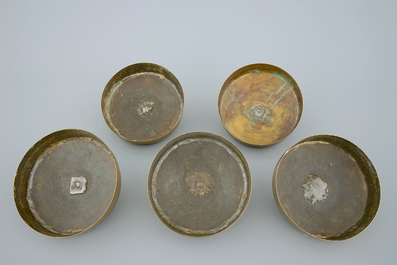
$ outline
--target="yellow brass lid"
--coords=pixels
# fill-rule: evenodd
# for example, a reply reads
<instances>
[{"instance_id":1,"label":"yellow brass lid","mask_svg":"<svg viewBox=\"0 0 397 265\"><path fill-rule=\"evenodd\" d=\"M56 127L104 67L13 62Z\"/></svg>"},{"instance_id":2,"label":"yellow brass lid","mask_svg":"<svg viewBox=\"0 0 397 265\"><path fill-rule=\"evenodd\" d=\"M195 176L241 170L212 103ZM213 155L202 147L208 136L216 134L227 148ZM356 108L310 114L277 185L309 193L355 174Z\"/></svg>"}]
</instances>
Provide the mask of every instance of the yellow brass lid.
<instances>
[{"instance_id":1,"label":"yellow brass lid","mask_svg":"<svg viewBox=\"0 0 397 265\"><path fill-rule=\"evenodd\" d=\"M158 152L150 168L148 180L148 193L150 202L154 211L160 220L170 229L185 236L200 237L213 235L222 232L236 222L243 213L247 206L251 195L251 176L247 161L239 149L225 138L214 134L202 132L194 132L179 136L170 141Z\"/></svg>"},{"instance_id":2,"label":"yellow brass lid","mask_svg":"<svg viewBox=\"0 0 397 265\"><path fill-rule=\"evenodd\" d=\"M116 159L111 151L97 136L85 131L72 129L55 132L39 140L24 156L18 167L14 183L14 197L17 208L22 219L33 229L42 234L53 237L68 237L82 233L96 226L110 214L116 204L119 196L121 183L120 172Z\"/></svg>"},{"instance_id":3,"label":"yellow brass lid","mask_svg":"<svg viewBox=\"0 0 397 265\"><path fill-rule=\"evenodd\" d=\"M362 150L347 140L336 136L326 135L316 135L301 140L286 151L280 159L275 169L273 177L273 192L276 203L279 209L288 220L297 228L307 234L320 239L334 241L339 241L351 238L362 232L373 220L379 207L381 195L379 178L372 163Z\"/></svg>"},{"instance_id":4,"label":"yellow brass lid","mask_svg":"<svg viewBox=\"0 0 397 265\"><path fill-rule=\"evenodd\" d=\"M218 100L218 110L222 123L225 128L231 135L244 144L255 147L261 147L274 144L279 142L286 138L295 128L299 122L303 111L303 100L301 92L297 83L289 74L280 68L267 64L253 64L242 67L229 76L221 88Z\"/></svg>"},{"instance_id":5,"label":"yellow brass lid","mask_svg":"<svg viewBox=\"0 0 397 265\"><path fill-rule=\"evenodd\" d=\"M148 63L140 63L128 66L121 70L112 77L107 84L103 92L101 103L103 117L108 125L114 133L123 139L130 141L137 144L150 144L158 142L164 139L173 132L179 123L182 117L184 105L184 96L182 88L178 80L170 71L159 65Z\"/></svg>"}]
</instances>

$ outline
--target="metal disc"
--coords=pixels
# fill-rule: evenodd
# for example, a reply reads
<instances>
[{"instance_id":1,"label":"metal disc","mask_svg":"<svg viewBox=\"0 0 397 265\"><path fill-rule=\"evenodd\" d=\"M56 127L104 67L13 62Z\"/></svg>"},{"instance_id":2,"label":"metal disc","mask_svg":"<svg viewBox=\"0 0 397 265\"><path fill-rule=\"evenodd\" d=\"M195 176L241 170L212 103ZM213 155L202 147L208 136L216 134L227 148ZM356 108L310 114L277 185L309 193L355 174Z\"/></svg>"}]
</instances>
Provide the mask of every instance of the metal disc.
<instances>
[{"instance_id":1,"label":"metal disc","mask_svg":"<svg viewBox=\"0 0 397 265\"><path fill-rule=\"evenodd\" d=\"M312 236L320 239L337 241L349 239L360 233L371 223L377 212L380 202L380 183L375 168L364 152L352 143L340 137L327 135L316 135L304 139L294 145L286 151L279 161L275 169L273 179L273 192L276 203L280 210L291 223L300 230Z\"/></svg>"},{"instance_id":2,"label":"metal disc","mask_svg":"<svg viewBox=\"0 0 397 265\"><path fill-rule=\"evenodd\" d=\"M148 181L148 194L153 209L161 221L172 230L183 235L197 237L214 235L228 228L242 215L248 204L251 193L251 176L247 162L239 149L223 137L209 133L196 132L182 135L168 142L157 154L151 166Z\"/></svg>"},{"instance_id":3,"label":"metal disc","mask_svg":"<svg viewBox=\"0 0 397 265\"><path fill-rule=\"evenodd\" d=\"M228 132L239 141L247 145L255 147L261 147L274 144L279 142L286 138L295 128L299 122L303 111L303 100L301 92L297 83L287 72L275 66L267 64L252 64L241 68L234 72L224 83L221 89L218 100L218 111L223 125Z\"/></svg>"},{"instance_id":4,"label":"metal disc","mask_svg":"<svg viewBox=\"0 0 397 265\"><path fill-rule=\"evenodd\" d=\"M110 79L103 92L101 104L103 117L108 125L117 136L137 144L148 144L155 143L162 140L172 133L179 123L182 117L184 105L184 96L182 88L176 77L169 71L163 67L158 65L147 63L140 63L126 67L120 71Z\"/></svg>"},{"instance_id":5,"label":"metal disc","mask_svg":"<svg viewBox=\"0 0 397 265\"><path fill-rule=\"evenodd\" d=\"M14 182L14 197L19 214L29 226L38 232L51 237L66 237L76 235L86 231L97 225L109 215L116 204L120 191L121 179L118 164L110 149L96 136L88 132L80 130L64 130L55 132L38 141L26 154L19 165Z\"/></svg>"}]
</instances>

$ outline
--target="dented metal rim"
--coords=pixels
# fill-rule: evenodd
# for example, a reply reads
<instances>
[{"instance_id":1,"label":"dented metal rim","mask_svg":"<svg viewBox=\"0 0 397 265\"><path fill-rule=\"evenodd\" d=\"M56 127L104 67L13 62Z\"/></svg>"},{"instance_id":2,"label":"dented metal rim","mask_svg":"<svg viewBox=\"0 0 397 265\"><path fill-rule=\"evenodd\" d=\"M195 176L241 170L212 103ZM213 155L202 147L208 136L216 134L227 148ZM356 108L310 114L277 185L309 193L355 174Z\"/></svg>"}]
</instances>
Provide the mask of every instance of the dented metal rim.
<instances>
[{"instance_id":1,"label":"dented metal rim","mask_svg":"<svg viewBox=\"0 0 397 265\"><path fill-rule=\"evenodd\" d=\"M355 237L367 228L371 223L375 217L380 205L381 194L380 183L375 167L367 156L361 149L351 142L338 136L330 135L313 135L299 141L288 149L281 157L274 170L272 184L274 198L277 206L286 219L295 227L302 232L319 239L329 241L343 241ZM334 146L341 149L346 152L357 165L363 174L367 188L367 198L363 214L356 223L341 233L335 236L323 236L319 234L310 233L298 225L296 220L291 218L282 204L279 197L281 191L277 187L277 182L279 173L280 165L285 158L289 153L306 144L325 144ZM318 200L326 199L329 194L321 194L324 196L316 199L315 196L319 196L319 194L307 194L312 196L308 198L305 193L304 196L314 204ZM319 182L314 184L310 183L316 187L325 190L321 185L322 179L316 175L311 177L318 177ZM301 186L307 191L308 183L306 183Z\"/></svg>"}]
</instances>

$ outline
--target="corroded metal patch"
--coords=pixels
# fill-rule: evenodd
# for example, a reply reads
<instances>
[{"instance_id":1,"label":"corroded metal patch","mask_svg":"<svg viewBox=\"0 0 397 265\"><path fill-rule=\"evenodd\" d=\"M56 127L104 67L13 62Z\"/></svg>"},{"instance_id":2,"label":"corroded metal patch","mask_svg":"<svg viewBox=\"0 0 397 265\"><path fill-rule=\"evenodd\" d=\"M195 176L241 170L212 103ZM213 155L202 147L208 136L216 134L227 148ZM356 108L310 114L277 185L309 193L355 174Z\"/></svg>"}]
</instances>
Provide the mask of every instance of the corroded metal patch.
<instances>
[{"instance_id":1,"label":"corroded metal patch","mask_svg":"<svg viewBox=\"0 0 397 265\"><path fill-rule=\"evenodd\" d=\"M152 114L154 102L145 102L139 106L138 109L138 114L142 116L143 115L150 115Z\"/></svg>"},{"instance_id":2,"label":"corroded metal patch","mask_svg":"<svg viewBox=\"0 0 397 265\"><path fill-rule=\"evenodd\" d=\"M241 68L236 71L226 80L221 89L218 100L218 110L222 123L227 131L238 140L245 144L252 146L265 146L277 143L286 138L296 127L301 117L303 108L303 100L299 87L293 78L283 70L277 67L266 64L253 64Z\"/></svg>"},{"instance_id":3,"label":"corroded metal patch","mask_svg":"<svg viewBox=\"0 0 397 265\"><path fill-rule=\"evenodd\" d=\"M316 204L317 202L324 201L328 196L328 185L326 181L325 181L320 177L314 174L309 174L305 182L302 186L304 190L304 194L303 194L306 200L309 204Z\"/></svg>"},{"instance_id":4,"label":"corroded metal patch","mask_svg":"<svg viewBox=\"0 0 397 265\"><path fill-rule=\"evenodd\" d=\"M279 161L274 172L273 181L273 192L276 203L280 210L290 222L300 230L314 237L327 240L343 240L348 239L358 234L365 229L374 218L380 203L380 186L378 176L372 163L360 149L350 142L340 137L325 135L319 135L306 138L294 145L286 151Z\"/></svg>"},{"instance_id":5,"label":"corroded metal patch","mask_svg":"<svg viewBox=\"0 0 397 265\"><path fill-rule=\"evenodd\" d=\"M77 177L72 177L70 183L70 193L71 195L78 194L82 194L86 191L87 187L87 178L83 176L79 176Z\"/></svg>"},{"instance_id":6,"label":"corroded metal patch","mask_svg":"<svg viewBox=\"0 0 397 265\"><path fill-rule=\"evenodd\" d=\"M161 149L153 161L149 174L148 185L149 198L155 212L162 222L174 231L184 235L193 236L209 236L220 232L231 226L242 214L247 206L251 192L251 179L248 165L243 155L235 146L225 139L213 134L200 132L182 135L172 140Z\"/></svg>"}]
</instances>

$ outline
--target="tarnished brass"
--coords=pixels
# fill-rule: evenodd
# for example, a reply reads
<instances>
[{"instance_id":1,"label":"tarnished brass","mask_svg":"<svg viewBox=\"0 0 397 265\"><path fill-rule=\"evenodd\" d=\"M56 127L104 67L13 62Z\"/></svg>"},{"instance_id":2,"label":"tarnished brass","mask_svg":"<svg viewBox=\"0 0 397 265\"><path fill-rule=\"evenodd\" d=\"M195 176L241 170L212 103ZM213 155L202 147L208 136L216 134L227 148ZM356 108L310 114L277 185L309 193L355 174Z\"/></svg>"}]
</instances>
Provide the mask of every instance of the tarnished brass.
<instances>
[{"instance_id":1,"label":"tarnished brass","mask_svg":"<svg viewBox=\"0 0 397 265\"><path fill-rule=\"evenodd\" d=\"M124 68L114 75L107 84L103 92L101 103L103 117L108 125L115 134L124 139L137 144L150 144L158 142L164 139L173 132L179 123L182 117L184 105L184 96L182 88L176 77L169 71L163 67L155 64L147 63L138 63Z\"/></svg>"},{"instance_id":2,"label":"tarnished brass","mask_svg":"<svg viewBox=\"0 0 397 265\"><path fill-rule=\"evenodd\" d=\"M251 177L248 163L239 149L225 138L214 134L202 132L194 132L179 136L170 141L158 152L150 168L148 180L148 193L150 202L154 211L160 220L170 229L185 236L200 237L213 235L221 232L228 228L238 220L248 205L251 193Z\"/></svg>"},{"instance_id":3,"label":"tarnished brass","mask_svg":"<svg viewBox=\"0 0 397 265\"><path fill-rule=\"evenodd\" d=\"M242 67L229 76L222 86L218 99L218 110L220 118L224 127L231 135L244 144L254 147L261 147L271 145L279 142L286 138L296 127L300 120L303 109L303 100L301 92L297 83L287 72L275 66L267 64L253 64Z\"/></svg>"},{"instance_id":4,"label":"tarnished brass","mask_svg":"<svg viewBox=\"0 0 397 265\"><path fill-rule=\"evenodd\" d=\"M14 184L14 197L17 208L21 217L31 228L40 233L52 237L68 237L82 233L96 226L110 214L117 202L120 192L121 180L119 167L113 153L97 136L85 131L74 129L69 129L55 132L39 140L25 155L20 163L16 173Z\"/></svg>"},{"instance_id":5,"label":"tarnished brass","mask_svg":"<svg viewBox=\"0 0 397 265\"><path fill-rule=\"evenodd\" d=\"M379 207L381 195L379 178L372 163L362 150L352 143L340 137L328 135L316 135L301 140L286 151L280 159L275 169L273 177L273 192L276 203L279 209L288 220L297 228L303 232L316 238L333 241L339 241L349 239L362 232L373 220Z\"/></svg>"}]
</instances>

